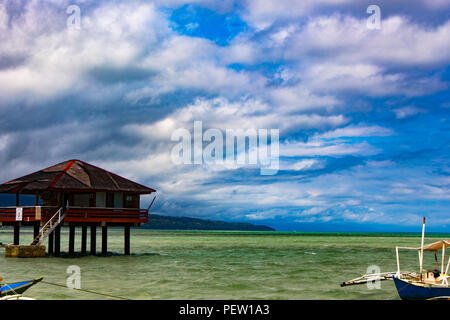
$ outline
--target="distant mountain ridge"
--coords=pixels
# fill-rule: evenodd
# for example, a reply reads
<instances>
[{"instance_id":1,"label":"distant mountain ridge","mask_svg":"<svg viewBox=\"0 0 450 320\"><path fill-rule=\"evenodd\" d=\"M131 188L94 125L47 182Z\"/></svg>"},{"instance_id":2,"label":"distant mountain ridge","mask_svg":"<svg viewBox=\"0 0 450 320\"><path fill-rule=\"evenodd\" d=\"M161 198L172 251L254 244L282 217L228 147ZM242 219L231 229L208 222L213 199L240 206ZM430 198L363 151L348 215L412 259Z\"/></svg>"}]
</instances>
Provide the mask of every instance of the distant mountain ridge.
<instances>
[{"instance_id":1,"label":"distant mountain ridge","mask_svg":"<svg viewBox=\"0 0 450 320\"><path fill-rule=\"evenodd\" d=\"M186 217L175 217L149 214L149 223L141 225L141 228L151 229L192 230L225 230L248 231L276 231L272 228L267 226L254 225L249 223L233 222L229 222L203 219Z\"/></svg>"}]
</instances>

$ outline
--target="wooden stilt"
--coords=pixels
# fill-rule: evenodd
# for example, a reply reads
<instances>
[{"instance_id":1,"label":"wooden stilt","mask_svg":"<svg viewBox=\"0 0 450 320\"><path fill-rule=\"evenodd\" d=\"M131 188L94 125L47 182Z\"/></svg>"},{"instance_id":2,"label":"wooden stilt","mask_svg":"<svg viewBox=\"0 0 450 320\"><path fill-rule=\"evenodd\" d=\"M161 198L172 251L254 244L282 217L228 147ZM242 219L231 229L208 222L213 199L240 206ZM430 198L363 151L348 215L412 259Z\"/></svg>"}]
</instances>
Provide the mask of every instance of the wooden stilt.
<instances>
[{"instance_id":1,"label":"wooden stilt","mask_svg":"<svg viewBox=\"0 0 450 320\"><path fill-rule=\"evenodd\" d=\"M33 239L37 237L39 234L40 225L39 224L35 224L33 227Z\"/></svg>"},{"instance_id":2,"label":"wooden stilt","mask_svg":"<svg viewBox=\"0 0 450 320\"><path fill-rule=\"evenodd\" d=\"M75 251L75 225L70 225L69 228L69 255L74 255Z\"/></svg>"},{"instance_id":3,"label":"wooden stilt","mask_svg":"<svg viewBox=\"0 0 450 320\"><path fill-rule=\"evenodd\" d=\"M48 237L48 253L49 255L53 255L54 251L54 232L51 232Z\"/></svg>"},{"instance_id":4,"label":"wooden stilt","mask_svg":"<svg viewBox=\"0 0 450 320\"><path fill-rule=\"evenodd\" d=\"M126 255L130 255L130 227L131 226L127 225L125 226L124 227L124 254Z\"/></svg>"},{"instance_id":5,"label":"wooden stilt","mask_svg":"<svg viewBox=\"0 0 450 320\"><path fill-rule=\"evenodd\" d=\"M87 226L83 225L82 227L81 244L81 254L85 255L86 254L87 240Z\"/></svg>"},{"instance_id":6,"label":"wooden stilt","mask_svg":"<svg viewBox=\"0 0 450 320\"><path fill-rule=\"evenodd\" d=\"M17 221L14 225L14 234L13 238L14 236L13 243L15 245L19 245L20 239L20 223L18 222Z\"/></svg>"},{"instance_id":7,"label":"wooden stilt","mask_svg":"<svg viewBox=\"0 0 450 320\"><path fill-rule=\"evenodd\" d=\"M54 255L57 257L61 256L60 255L60 234L61 226L59 225L55 227L54 232L55 235L54 252L55 250Z\"/></svg>"},{"instance_id":8,"label":"wooden stilt","mask_svg":"<svg viewBox=\"0 0 450 320\"><path fill-rule=\"evenodd\" d=\"M96 255L96 226L94 225L91 226L90 235L90 254L92 255Z\"/></svg>"},{"instance_id":9,"label":"wooden stilt","mask_svg":"<svg viewBox=\"0 0 450 320\"><path fill-rule=\"evenodd\" d=\"M102 255L107 255L107 226L102 226Z\"/></svg>"}]
</instances>

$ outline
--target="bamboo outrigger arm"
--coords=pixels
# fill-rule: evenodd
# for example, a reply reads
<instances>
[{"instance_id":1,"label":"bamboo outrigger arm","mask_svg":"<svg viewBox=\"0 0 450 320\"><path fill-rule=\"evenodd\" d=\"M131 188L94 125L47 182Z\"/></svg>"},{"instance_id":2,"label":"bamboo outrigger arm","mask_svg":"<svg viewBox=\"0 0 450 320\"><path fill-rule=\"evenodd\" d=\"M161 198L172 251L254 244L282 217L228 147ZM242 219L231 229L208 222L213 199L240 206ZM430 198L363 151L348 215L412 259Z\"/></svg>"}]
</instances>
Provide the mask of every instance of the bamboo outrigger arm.
<instances>
[{"instance_id":1,"label":"bamboo outrigger arm","mask_svg":"<svg viewBox=\"0 0 450 320\"><path fill-rule=\"evenodd\" d=\"M393 276L397 276L399 272L395 271L397 272L390 272L371 274L366 274L360 277L341 283L341 287L353 285L365 284L371 282L388 280L392 280ZM408 272L404 272L400 274L403 276L415 277L416 276L414 273Z\"/></svg>"}]
</instances>

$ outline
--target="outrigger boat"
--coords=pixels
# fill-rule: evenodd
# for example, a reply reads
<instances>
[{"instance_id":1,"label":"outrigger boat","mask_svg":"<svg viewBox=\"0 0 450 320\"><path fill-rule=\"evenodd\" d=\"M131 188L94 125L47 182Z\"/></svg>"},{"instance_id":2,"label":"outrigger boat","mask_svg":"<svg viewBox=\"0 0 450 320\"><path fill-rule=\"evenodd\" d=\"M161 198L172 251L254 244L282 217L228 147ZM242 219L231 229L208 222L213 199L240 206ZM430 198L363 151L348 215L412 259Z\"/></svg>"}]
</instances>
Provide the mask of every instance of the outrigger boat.
<instances>
[{"instance_id":1,"label":"outrigger boat","mask_svg":"<svg viewBox=\"0 0 450 320\"><path fill-rule=\"evenodd\" d=\"M423 222L421 247L417 248L401 247L396 247L397 268L397 272L390 272L374 274L367 274L355 279L350 280L342 283L341 286L345 286L361 284L378 281L389 280L393 280L400 298L406 300L435 299L445 299L450 300L450 287L448 281L449 276L450 256L444 271L445 259L445 249L450 246L450 240L442 240L424 246L425 222L425 216ZM400 272L399 249L412 250L418 251L419 257L419 264L420 270L418 274L413 272ZM436 252L442 250L441 266L440 270L436 269L423 271L423 255L424 251Z\"/></svg>"},{"instance_id":2,"label":"outrigger boat","mask_svg":"<svg viewBox=\"0 0 450 320\"><path fill-rule=\"evenodd\" d=\"M18 282L7 284L0 284L0 297L6 297L6 298L10 296L19 296L32 286L37 283L41 281L44 277L39 277L33 280ZM1 299L4 300L10 300L8 299Z\"/></svg>"}]
</instances>

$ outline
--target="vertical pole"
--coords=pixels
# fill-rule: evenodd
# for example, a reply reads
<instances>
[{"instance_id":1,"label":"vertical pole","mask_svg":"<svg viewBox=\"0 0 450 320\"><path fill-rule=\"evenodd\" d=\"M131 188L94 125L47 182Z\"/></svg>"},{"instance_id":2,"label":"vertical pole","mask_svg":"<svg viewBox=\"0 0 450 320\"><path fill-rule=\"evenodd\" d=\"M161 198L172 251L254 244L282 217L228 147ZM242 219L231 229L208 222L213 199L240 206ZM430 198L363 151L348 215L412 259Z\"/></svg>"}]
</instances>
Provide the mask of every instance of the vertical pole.
<instances>
[{"instance_id":1,"label":"vertical pole","mask_svg":"<svg viewBox=\"0 0 450 320\"><path fill-rule=\"evenodd\" d=\"M106 226L102 226L102 255L106 255L107 253L107 226L105 225Z\"/></svg>"},{"instance_id":2,"label":"vertical pole","mask_svg":"<svg viewBox=\"0 0 450 320\"><path fill-rule=\"evenodd\" d=\"M425 217L423 217L423 221L422 236L421 245L420 262L420 276L422 280L423 264L423 259L424 243L425 225Z\"/></svg>"},{"instance_id":3,"label":"vertical pole","mask_svg":"<svg viewBox=\"0 0 450 320\"><path fill-rule=\"evenodd\" d=\"M399 252L398 247L396 247L396 251L397 265L397 277L400 278L400 267L399 256Z\"/></svg>"},{"instance_id":4,"label":"vertical pole","mask_svg":"<svg viewBox=\"0 0 450 320\"><path fill-rule=\"evenodd\" d=\"M124 228L124 254L126 255L130 255L130 227L129 225L125 225Z\"/></svg>"},{"instance_id":5,"label":"vertical pole","mask_svg":"<svg viewBox=\"0 0 450 320\"><path fill-rule=\"evenodd\" d=\"M96 227L95 225L91 225L90 236L90 254L92 255L96 255Z\"/></svg>"},{"instance_id":6,"label":"vertical pole","mask_svg":"<svg viewBox=\"0 0 450 320\"><path fill-rule=\"evenodd\" d=\"M69 228L69 255L74 255L75 249L74 251L75 245L75 225L70 225Z\"/></svg>"},{"instance_id":7,"label":"vertical pole","mask_svg":"<svg viewBox=\"0 0 450 320\"><path fill-rule=\"evenodd\" d=\"M14 225L14 235L13 244L15 245L19 245L20 239L20 222L15 222ZM19 205L19 192L16 192L16 207L20 206Z\"/></svg>"},{"instance_id":8,"label":"vertical pole","mask_svg":"<svg viewBox=\"0 0 450 320\"><path fill-rule=\"evenodd\" d=\"M60 255L60 234L61 226L59 225L57 226L56 226L54 230L55 236L55 250L54 255L57 257L61 256Z\"/></svg>"},{"instance_id":9,"label":"vertical pole","mask_svg":"<svg viewBox=\"0 0 450 320\"><path fill-rule=\"evenodd\" d=\"M448 275L448 271L450 264L450 257L449 257L446 269L445 268L445 272L443 276L443 280L442 284L444 284L448 286L448 281L447 279Z\"/></svg>"},{"instance_id":10,"label":"vertical pole","mask_svg":"<svg viewBox=\"0 0 450 320\"><path fill-rule=\"evenodd\" d=\"M48 253L49 255L53 255L54 251L54 231L53 231L49 234L48 241Z\"/></svg>"},{"instance_id":11,"label":"vertical pole","mask_svg":"<svg viewBox=\"0 0 450 320\"><path fill-rule=\"evenodd\" d=\"M445 256L445 242L443 242L442 253L442 260L441 269L441 273L444 273Z\"/></svg>"},{"instance_id":12,"label":"vertical pole","mask_svg":"<svg viewBox=\"0 0 450 320\"><path fill-rule=\"evenodd\" d=\"M40 226L37 222L35 225L34 223L33 230L33 241L39 234L39 228Z\"/></svg>"},{"instance_id":13,"label":"vertical pole","mask_svg":"<svg viewBox=\"0 0 450 320\"><path fill-rule=\"evenodd\" d=\"M445 268L445 275L447 275L448 269L448 268L450 265L450 257L448 257L447 268Z\"/></svg>"},{"instance_id":14,"label":"vertical pole","mask_svg":"<svg viewBox=\"0 0 450 320\"><path fill-rule=\"evenodd\" d=\"M86 254L87 240L87 226L85 225L82 226L81 244L81 254L85 255Z\"/></svg>"},{"instance_id":15,"label":"vertical pole","mask_svg":"<svg viewBox=\"0 0 450 320\"><path fill-rule=\"evenodd\" d=\"M20 223L18 222L17 221L14 225L14 235L13 244L15 245L19 245L20 239Z\"/></svg>"}]
</instances>

